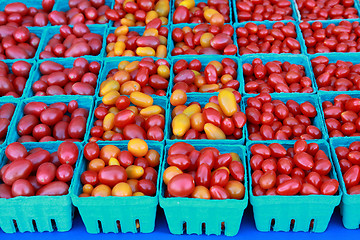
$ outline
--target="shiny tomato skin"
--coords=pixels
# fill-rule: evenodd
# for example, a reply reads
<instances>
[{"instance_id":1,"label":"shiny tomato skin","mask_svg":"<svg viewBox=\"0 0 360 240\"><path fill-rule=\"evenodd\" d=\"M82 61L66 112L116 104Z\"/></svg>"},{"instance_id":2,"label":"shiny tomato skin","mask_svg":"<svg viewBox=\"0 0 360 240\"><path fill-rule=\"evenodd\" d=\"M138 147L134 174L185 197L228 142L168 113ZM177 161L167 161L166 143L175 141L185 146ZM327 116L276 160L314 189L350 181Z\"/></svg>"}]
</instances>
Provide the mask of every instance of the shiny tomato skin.
<instances>
[{"instance_id":1,"label":"shiny tomato skin","mask_svg":"<svg viewBox=\"0 0 360 240\"><path fill-rule=\"evenodd\" d=\"M227 170L225 169L217 169L213 174L211 178L211 182L210 185L213 186L218 186L223 187L228 183L229 179L229 174Z\"/></svg>"},{"instance_id":2,"label":"shiny tomato skin","mask_svg":"<svg viewBox=\"0 0 360 240\"><path fill-rule=\"evenodd\" d=\"M320 189L321 194L326 195L333 195L337 193L339 185L339 182L337 180L333 179L326 181L322 184L322 185Z\"/></svg>"},{"instance_id":3,"label":"shiny tomato skin","mask_svg":"<svg viewBox=\"0 0 360 240\"><path fill-rule=\"evenodd\" d=\"M191 145L187 143L183 142L178 142L174 144L169 148L168 153L169 156L175 154L183 154L187 155L192 151L196 149Z\"/></svg>"},{"instance_id":4,"label":"shiny tomato skin","mask_svg":"<svg viewBox=\"0 0 360 240\"><path fill-rule=\"evenodd\" d=\"M11 161L14 161L18 159L25 158L28 154L28 153L26 149L21 143L15 142L8 145L5 150L5 154L7 158Z\"/></svg>"},{"instance_id":5,"label":"shiny tomato skin","mask_svg":"<svg viewBox=\"0 0 360 240\"><path fill-rule=\"evenodd\" d=\"M114 187L117 183L122 182L126 182L127 178L127 175L125 170L123 167L114 165L110 165L112 166L107 166L100 170L98 174L98 176L100 183L107 185L110 187Z\"/></svg>"},{"instance_id":6,"label":"shiny tomato skin","mask_svg":"<svg viewBox=\"0 0 360 240\"><path fill-rule=\"evenodd\" d=\"M200 166L202 164L206 164L212 169L215 163L215 157L213 151L209 149L202 149L202 150L199 157L197 161L197 165Z\"/></svg>"},{"instance_id":7,"label":"shiny tomato skin","mask_svg":"<svg viewBox=\"0 0 360 240\"><path fill-rule=\"evenodd\" d=\"M167 187L170 194L175 197L186 197L190 195L191 195L195 188L195 183L194 179L191 175L186 173L182 173L173 177L169 182Z\"/></svg>"},{"instance_id":8,"label":"shiny tomato skin","mask_svg":"<svg viewBox=\"0 0 360 240\"><path fill-rule=\"evenodd\" d=\"M91 170L87 170L81 174L81 182L83 185L87 184L91 184L93 186L97 185L99 183L98 174L97 172Z\"/></svg>"},{"instance_id":9,"label":"shiny tomato skin","mask_svg":"<svg viewBox=\"0 0 360 240\"><path fill-rule=\"evenodd\" d=\"M75 143L69 142L64 142L60 144L60 145L57 152L60 163L64 164L68 164L73 165L75 164L78 158L79 151L77 146Z\"/></svg>"},{"instance_id":10,"label":"shiny tomato skin","mask_svg":"<svg viewBox=\"0 0 360 240\"><path fill-rule=\"evenodd\" d=\"M216 159L214 165L215 170L216 169L222 167L228 167L229 165L232 161L232 157L230 153L226 153L219 155Z\"/></svg>"},{"instance_id":11,"label":"shiny tomato skin","mask_svg":"<svg viewBox=\"0 0 360 240\"><path fill-rule=\"evenodd\" d=\"M51 182L55 179L56 171L56 167L53 163L47 162L45 162L40 165L37 170L36 175L37 180L41 185L45 185L50 183Z\"/></svg>"},{"instance_id":12,"label":"shiny tomato skin","mask_svg":"<svg viewBox=\"0 0 360 240\"><path fill-rule=\"evenodd\" d=\"M210 188L210 194L212 199L220 199L218 200L229 199L230 197L230 195L228 191L227 191L222 187L215 185Z\"/></svg>"},{"instance_id":13,"label":"shiny tomato skin","mask_svg":"<svg viewBox=\"0 0 360 240\"><path fill-rule=\"evenodd\" d=\"M74 171L72 166L68 164L63 164L59 166L56 171L56 177L59 181L68 182L72 179Z\"/></svg>"},{"instance_id":14,"label":"shiny tomato skin","mask_svg":"<svg viewBox=\"0 0 360 240\"><path fill-rule=\"evenodd\" d=\"M68 126L68 133L71 138L76 139L83 139L86 129L86 118L85 118L81 116L77 116L77 117L72 118Z\"/></svg>"},{"instance_id":15,"label":"shiny tomato skin","mask_svg":"<svg viewBox=\"0 0 360 240\"><path fill-rule=\"evenodd\" d=\"M34 188L28 180L24 179L17 179L13 184L11 188L11 193L12 197L23 196L32 196L36 193L35 192Z\"/></svg>"},{"instance_id":16,"label":"shiny tomato skin","mask_svg":"<svg viewBox=\"0 0 360 240\"><path fill-rule=\"evenodd\" d=\"M50 126L52 126L56 124L58 122L63 118L63 112L60 110L56 108L48 108L41 112L40 117L41 122Z\"/></svg>"},{"instance_id":17,"label":"shiny tomato skin","mask_svg":"<svg viewBox=\"0 0 360 240\"><path fill-rule=\"evenodd\" d=\"M171 166L175 166L179 168L181 170L185 170L189 167L191 163L189 157L186 155L178 154L176 155L172 155L167 158L167 163Z\"/></svg>"},{"instance_id":18,"label":"shiny tomato skin","mask_svg":"<svg viewBox=\"0 0 360 240\"><path fill-rule=\"evenodd\" d=\"M47 196L57 196L64 195L68 194L69 186L69 185L61 181L55 181L45 185L37 191L36 195Z\"/></svg>"},{"instance_id":19,"label":"shiny tomato skin","mask_svg":"<svg viewBox=\"0 0 360 240\"><path fill-rule=\"evenodd\" d=\"M156 193L156 186L154 182L150 180L146 179L142 179L138 181L137 186L140 192L141 192L148 196L154 196Z\"/></svg>"},{"instance_id":20,"label":"shiny tomato skin","mask_svg":"<svg viewBox=\"0 0 360 240\"><path fill-rule=\"evenodd\" d=\"M243 164L241 162L233 161L232 161L229 166L229 169L232 177L241 182L244 181L245 170Z\"/></svg>"},{"instance_id":21,"label":"shiny tomato skin","mask_svg":"<svg viewBox=\"0 0 360 240\"><path fill-rule=\"evenodd\" d=\"M32 164L29 160L25 159L18 159L18 160L11 162L7 167L5 171L2 175L2 179L5 184L12 185L16 180L21 179L25 179L29 176L33 169L33 165Z\"/></svg>"},{"instance_id":22,"label":"shiny tomato skin","mask_svg":"<svg viewBox=\"0 0 360 240\"><path fill-rule=\"evenodd\" d=\"M301 195L316 195L320 194L320 191L313 185L309 183L303 183L302 185L301 192L300 190Z\"/></svg>"},{"instance_id":23,"label":"shiny tomato skin","mask_svg":"<svg viewBox=\"0 0 360 240\"><path fill-rule=\"evenodd\" d=\"M97 143L93 142L90 142L86 144L84 148L84 157L88 160L90 161L91 160L99 157L100 153L100 149Z\"/></svg>"},{"instance_id":24,"label":"shiny tomato skin","mask_svg":"<svg viewBox=\"0 0 360 240\"><path fill-rule=\"evenodd\" d=\"M315 172L310 172L306 177L305 179L306 181L307 182L314 186L318 189L320 189L322 182L321 175L319 173Z\"/></svg>"},{"instance_id":25,"label":"shiny tomato skin","mask_svg":"<svg viewBox=\"0 0 360 240\"><path fill-rule=\"evenodd\" d=\"M348 189L359 184L360 180L360 166L358 165L354 165L348 169L343 175L344 182L347 189Z\"/></svg>"},{"instance_id":26,"label":"shiny tomato skin","mask_svg":"<svg viewBox=\"0 0 360 240\"><path fill-rule=\"evenodd\" d=\"M24 115L26 116L22 117L18 123L17 128L17 132L20 136L29 135L32 133L34 127L39 124L39 120L33 115Z\"/></svg>"},{"instance_id":27,"label":"shiny tomato skin","mask_svg":"<svg viewBox=\"0 0 360 240\"><path fill-rule=\"evenodd\" d=\"M272 170L265 172L260 178L259 180L259 184L262 189L270 189L274 187L276 183L276 173L273 171Z\"/></svg>"},{"instance_id":28,"label":"shiny tomato skin","mask_svg":"<svg viewBox=\"0 0 360 240\"><path fill-rule=\"evenodd\" d=\"M2 198L7 199L12 198L11 189L12 188L8 185L4 184L0 184L0 198Z\"/></svg>"},{"instance_id":29,"label":"shiny tomato skin","mask_svg":"<svg viewBox=\"0 0 360 240\"><path fill-rule=\"evenodd\" d=\"M142 179L146 179L152 181L155 185L157 182L157 171L152 167L146 167L144 170L144 175L143 173Z\"/></svg>"},{"instance_id":30,"label":"shiny tomato skin","mask_svg":"<svg viewBox=\"0 0 360 240\"><path fill-rule=\"evenodd\" d=\"M37 169L42 163L49 162L51 159L51 155L47 150L41 149L39 151L33 152L28 155L25 159L26 159L32 162L33 166L33 169Z\"/></svg>"},{"instance_id":31,"label":"shiny tomato skin","mask_svg":"<svg viewBox=\"0 0 360 240\"><path fill-rule=\"evenodd\" d=\"M195 176L195 182L197 186L203 186L208 188L210 186L211 176L211 168L206 164L202 164L197 168Z\"/></svg>"},{"instance_id":32,"label":"shiny tomato skin","mask_svg":"<svg viewBox=\"0 0 360 240\"><path fill-rule=\"evenodd\" d=\"M126 126L125 127L123 130L123 134L125 138L125 140L130 140L134 138L146 139L146 133L144 129L135 124L130 124Z\"/></svg>"},{"instance_id":33,"label":"shiny tomato skin","mask_svg":"<svg viewBox=\"0 0 360 240\"><path fill-rule=\"evenodd\" d=\"M277 193L280 195L285 195L289 196L297 194L301 189L301 184L299 180L297 179L291 179L281 184L277 187Z\"/></svg>"}]
</instances>

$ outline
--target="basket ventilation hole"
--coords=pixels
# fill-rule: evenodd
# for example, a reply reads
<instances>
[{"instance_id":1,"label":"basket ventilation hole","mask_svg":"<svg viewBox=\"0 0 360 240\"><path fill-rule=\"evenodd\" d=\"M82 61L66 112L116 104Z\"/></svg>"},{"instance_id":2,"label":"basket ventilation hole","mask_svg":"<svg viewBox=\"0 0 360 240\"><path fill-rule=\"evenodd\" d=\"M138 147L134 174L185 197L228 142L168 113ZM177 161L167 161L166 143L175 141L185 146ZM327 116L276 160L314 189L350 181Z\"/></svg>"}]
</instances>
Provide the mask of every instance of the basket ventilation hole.
<instances>
[{"instance_id":1,"label":"basket ventilation hole","mask_svg":"<svg viewBox=\"0 0 360 240\"><path fill-rule=\"evenodd\" d=\"M119 233L121 232L121 225L119 220L116 221L117 228Z\"/></svg>"},{"instance_id":2,"label":"basket ventilation hole","mask_svg":"<svg viewBox=\"0 0 360 240\"><path fill-rule=\"evenodd\" d=\"M13 224L16 232L18 232L19 231L17 223L15 219L13 219Z\"/></svg>"},{"instance_id":3,"label":"basket ventilation hole","mask_svg":"<svg viewBox=\"0 0 360 240\"><path fill-rule=\"evenodd\" d=\"M272 219L271 222L270 229L272 232L275 225L275 219Z\"/></svg>"},{"instance_id":4,"label":"basket ventilation hole","mask_svg":"<svg viewBox=\"0 0 360 240\"><path fill-rule=\"evenodd\" d=\"M55 219L51 219L51 224L54 231L57 231L57 227Z\"/></svg>"},{"instance_id":5,"label":"basket ventilation hole","mask_svg":"<svg viewBox=\"0 0 360 240\"><path fill-rule=\"evenodd\" d=\"M99 232L102 233L103 232L102 225L101 221L99 220L98 219L98 224Z\"/></svg>"},{"instance_id":6,"label":"basket ventilation hole","mask_svg":"<svg viewBox=\"0 0 360 240\"><path fill-rule=\"evenodd\" d=\"M222 222L221 225L221 234L225 234L225 222Z\"/></svg>"},{"instance_id":7,"label":"basket ventilation hole","mask_svg":"<svg viewBox=\"0 0 360 240\"><path fill-rule=\"evenodd\" d=\"M136 226L136 230L139 234L140 230L140 224L139 219L136 219L135 222Z\"/></svg>"},{"instance_id":8,"label":"basket ventilation hole","mask_svg":"<svg viewBox=\"0 0 360 240\"><path fill-rule=\"evenodd\" d=\"M295 219L292 219L290 225L290 230L293 231L295 223Z\"/></svg>"},{"instance_id":9,"label":"basket ventilation hole","mask_svg":"<svg viewBox=\"0 0 360 240\"><path fill-rule=\"evenodd\" d=\"M202 234L205 234L206 232L206 224L204 221L202 224Z\"/></svg>"},{"instance_id":10,"label":"basket ventilation hole","mask_svg":"<svg viewBox=\"0 0 360 240\"><path fill-rule=\"evenodd\" d=\"M187 228L187 224L184 220L183 225L183 234L186 234Z\"/></svg>"},{"instance_id":11,"label":"basket ventilation hole","mask_svg":"<svg viewBox=\"0 0 360 240\"><path fill-rule=\"evenodd\" d=\"M314 221L316 220L312 219L310 222L309 227L309 231L312 231L314 227Z\"/></svg>"},{"instance_id":12,"label":"basket ventilation hole","mask_svg":"<svg viewBox=\"0 0 360 240\"><path fill-rule=\"evenodd\" d=\"M36 223L36 222L33 218L32 223L34 230L35 231L37 232L38 231Z\"/></svg>"}]
</instances>

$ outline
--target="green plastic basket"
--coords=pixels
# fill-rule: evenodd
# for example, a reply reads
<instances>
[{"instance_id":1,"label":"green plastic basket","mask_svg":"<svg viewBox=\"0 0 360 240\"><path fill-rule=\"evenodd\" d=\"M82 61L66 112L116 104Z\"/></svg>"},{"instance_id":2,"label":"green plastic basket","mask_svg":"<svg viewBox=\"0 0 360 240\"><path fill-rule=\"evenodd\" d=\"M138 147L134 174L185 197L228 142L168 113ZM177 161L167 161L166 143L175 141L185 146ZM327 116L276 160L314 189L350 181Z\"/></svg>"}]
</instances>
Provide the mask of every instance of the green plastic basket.
<instances>
[{"instance_id":1,"label":"green plastic basket","mask_svg":"<svg viewBox=\"0 0 360 240\"><path fill-rule=\"evenodd\" d=\"M41 232L50 231L48 232L57 231L63 232L71 230L72 225L73 211L74 209L72 205L70 196L75 177L73 177L69 190L69 194L61 196L42 196L18 197L7 199L0 198L0 227L5 233L26 232ZM51 153L59 147L60 143L46 142L48 143L23 143L27 150L39 147L49 151ZM3 148L2 152L0 168L8 161L4 153L5 148ZM75 143L79 150L79 155L82 155L82 145L78 143ZM78 158L74 171L74 176L78 170L79 162Z\"/></svg>"},{"instance_id":2,"label":"green plastic basket","mask_svg":"<svg viewBox=\"0 0 360 240\"><path fill-rule=\"evenodd\" d=\"M340 203L342 192L340 187L337 194L332 196L320 195L298 196L254 196L252 192L252 181L249 179L250 202L253 207L255 222L257 230L264 232L273 231L283 231L287 232L292 231L297 232L301 231L306 232L323 232L326 230L335 207ZM319 146L320 150L324 151L332 163L329 145L325 140L307 141L308 142L316 142ZM293 147L294 142L282 141L276 141L286 148ZM329 175L333 179L338 179L334 168L333 166ZM250 160L251 154L248 154L248 172L251 173ZM251 141L247 143L247 148L250 153L250 147L256 143ZM272 142L264 141L260 143L268 145Z\"/></svg>"},{"instance_id":3,"label":"green plastic basket","mask_svg":"<svg viewBox=\"0 0 360 240\"><path fill-rule=\"evenodd\" d=\"M165 198L164 196L165 186L163 182L160 185L161 194L159 199L160 205L164 210L169 229L172 234L204 234L208 235L213 234L218 235L223 234L227 236L233 236L237 234L239 230L244 210L248 204L248 193L246 190L244 199L240 200L233 199L223 200L212 200L185 198ZM226 145L223 141L219 140L220 141L210 146L214 147L215 147L222 153L236 152L242 160L246 170L246 151L245 147L239 144L237 145ZM166 162L168 149L172 145L167 145L164 161L162 166L161 177L165 169L168 166ZM199 150L209 146L208 144L191 144L198 150ZM248 182L247 172L245 171L245 178L244 186L247 187L247 180ZM224 223L224 228L222 228L222 223ZM209 211L211 208L211 215Z\"/></svg>"},{"instance_id":4,"label":"green plastic basket","mask_svg":"<svg viewBox=\"0 0 360 240\"><path fill-rule=\"evenodd\" d=\"M82 185L80 181L80 175L86 170L87 160L83 159L79 168L78 174L75 178L73 195L71 197L73 203L78 209L88 233L96 234L101 232L106 233L130 232L135 233L139 232L144 233L149 233L154 231L157 206L158 204L158 196L159 174L158 172L157 191L156 196L118 197L108 196L110 197L88 197L84 198L78 197L82 190ZM160 165L162 161L163 149L164 147L162 143L147 141L149 149L154 149L160 153ZM125 143L112 143L116 146L123 150L127 149L127 142ZM98 143L100 148L110 144L102 142ZM137 221L140 226L141 227L137 228Z\"/></svg>"},{"instance_id":5,"label":"green plastic basket","mask_svg":"<svg viewBox=\"0 0 360 240\"><path fill-rule=\"evenodd\" d=\"M335 152L336 147L342 146L347 147L353 142L360 141L360 137L355 138L338 138L330 139L331 150L339 180L340 186L343 192L342 200L340 206L340 212L342 216L342 221L345 228L350 229L358 229L360 226L360 195L349 195L347 192L344 181L342 175L341 169L339 164L339 160Z\"/></svg>"}]
</instances>

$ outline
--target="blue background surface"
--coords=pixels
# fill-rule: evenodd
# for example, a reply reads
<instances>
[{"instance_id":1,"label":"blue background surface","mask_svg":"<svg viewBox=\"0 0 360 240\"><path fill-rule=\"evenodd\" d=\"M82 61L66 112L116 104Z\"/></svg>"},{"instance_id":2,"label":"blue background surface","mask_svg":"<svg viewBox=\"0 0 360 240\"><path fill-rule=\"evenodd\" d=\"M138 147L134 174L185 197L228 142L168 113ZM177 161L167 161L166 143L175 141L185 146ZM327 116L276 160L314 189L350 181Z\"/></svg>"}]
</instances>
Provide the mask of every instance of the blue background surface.
<instances>
[{"instance_id":1,"label":"blue background surface","mask_svg":"<svg viewBox=\"0 0 360 240\"><path fill-rule=\"evenodd\" d=\"M335 208L335 210L327 230L323 233L285 232L260 232L256 230L251 207L248 207L245 211L240 230L238 234L234 237L227 237L223 235L219 236L212 235L208 236L204 235L173 235L169 232L163 211L159 207L156 221L155 230L153 233L149 234L135 233L125 233L91 234L87 233L79 215L76 213L74 220L72 231L62 233L58 232L32 233L27 233L5 234L0 230L0 239L4 239L8 240L14 239L18 240L27 239L50 239L54 240L59 239L73 239L78 238L91 240L94 239L103 239L101 240L124 238L129 240L136 239L153 240L155 239L160 240L172 238L173 239L217 239L217 240L234 238L249 239L256 240L273 238L274 239L282 239L286 240L305 239L357 239L360 235L360 230L349 230L344 228L342 224L339 208ZM211 214L210 209L208 214Z\"/></svg>"}]
</instances>

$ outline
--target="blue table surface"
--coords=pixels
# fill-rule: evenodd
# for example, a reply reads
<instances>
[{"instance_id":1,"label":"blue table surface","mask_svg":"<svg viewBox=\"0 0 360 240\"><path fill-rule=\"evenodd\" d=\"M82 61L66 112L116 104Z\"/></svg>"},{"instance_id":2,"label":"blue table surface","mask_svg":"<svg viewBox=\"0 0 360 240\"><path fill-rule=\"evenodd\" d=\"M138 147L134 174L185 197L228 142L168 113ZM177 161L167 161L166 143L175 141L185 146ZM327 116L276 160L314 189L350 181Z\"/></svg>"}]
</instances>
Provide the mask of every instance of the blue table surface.
<instances>
[{"instance_id":1,"label":"blue table surface","mask_svg":"<svg viewBox=\"0 0 360 240\"><path fill-rule=\"evenodd\" d=\"M91 234L87 233L80 217L78 214L75 215L73 227L69 232L59 233L61 232L29 233L3 234L0 229L0 240L7 239L14 239L18 240L25 239L30 240L49 239L53 240L60 239L66 239L85 238L88 240L101 238L103 240L120 238L131 239L141 239L145 240L149 239L164 240L169 238L180 239L228 239L231 237L210 235L211 236L201 235L174 235L170 234L163 211L159 207L156 221L155 232L147 234L135 233L125 233ZM344 228L342 224L339 208L336 208L333 215L327 230L323 233L283 232L260 232L256 230L251 207L248 207L245 211L240 230L234 238L253 239L251 240L270 238L291 240L302 239L310 239L314 238L319 239L355 239L356 237L360 237L360 230L349 230ZM212 214L210 210L208 214Z\"/></svg>"}]
</instances>

